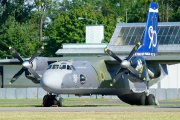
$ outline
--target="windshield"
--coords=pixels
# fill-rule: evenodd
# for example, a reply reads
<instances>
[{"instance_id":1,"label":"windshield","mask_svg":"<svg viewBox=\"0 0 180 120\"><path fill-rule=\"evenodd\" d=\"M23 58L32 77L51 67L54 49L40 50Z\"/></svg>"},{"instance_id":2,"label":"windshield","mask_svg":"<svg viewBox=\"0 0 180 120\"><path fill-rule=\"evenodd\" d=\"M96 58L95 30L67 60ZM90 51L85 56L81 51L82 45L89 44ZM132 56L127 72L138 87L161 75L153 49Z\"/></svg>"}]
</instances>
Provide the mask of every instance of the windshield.
<instances>
[{"instance_id":1,"label":"windshield","mask_svg":"<svg viewBox=\"0 0 180 120\"><path fill-rule=\"evenodd\" d=\"M52 69L58 69L59 67L59 65L54 65L53 64Z\"/></svg>"},{"instance_id":2,"label":"windshield","mask_svg":"<svg viewBox=\"0 0 180 120\"><path fill-rule=\"evenodd\" d=\"M66 65L60 65L59 69L66 69Z\"/></svg>"},{"instance_id":3,"label":"windshield","mask_svg":"<svg viewBox=\"0 0 180 120\"><path fill-rule=\"evenodd\" d=\"M47 70L51 68L52 66L53 65L49 65L47 68Z\"/></svg>"}]
</instances>

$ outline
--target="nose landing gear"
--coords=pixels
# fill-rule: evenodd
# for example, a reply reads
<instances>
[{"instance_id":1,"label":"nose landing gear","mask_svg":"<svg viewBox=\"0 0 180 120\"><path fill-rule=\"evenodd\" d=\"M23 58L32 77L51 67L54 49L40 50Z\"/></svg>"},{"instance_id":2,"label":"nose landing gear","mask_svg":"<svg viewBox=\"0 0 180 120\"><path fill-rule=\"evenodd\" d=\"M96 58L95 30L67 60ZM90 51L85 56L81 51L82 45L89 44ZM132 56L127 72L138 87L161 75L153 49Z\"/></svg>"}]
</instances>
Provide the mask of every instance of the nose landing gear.
<instances>
[{"instance_id":1,"label":"nose landing gear","mask_svg":"<svg viewBox=\"0 0 180 120\"><path fill-rule=\"evenodd\" d=\"M63 106L62 102L63 104L63 99L60 95L60 97L57 95L53 95L52 93L48 93L43 97L43 101L42 106L44 107L48 107L55 106L62 107Z\"/></svg>"}]
</instances>

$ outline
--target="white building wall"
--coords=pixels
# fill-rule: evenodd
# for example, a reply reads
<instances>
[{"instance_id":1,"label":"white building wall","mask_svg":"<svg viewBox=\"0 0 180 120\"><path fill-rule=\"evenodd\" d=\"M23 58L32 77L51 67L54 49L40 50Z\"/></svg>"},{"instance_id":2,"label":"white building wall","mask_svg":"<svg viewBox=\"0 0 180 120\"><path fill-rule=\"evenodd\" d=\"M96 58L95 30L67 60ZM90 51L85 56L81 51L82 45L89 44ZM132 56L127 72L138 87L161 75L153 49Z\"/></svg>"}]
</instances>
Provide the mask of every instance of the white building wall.
<instances>
[{"instance_id":1,"label":"white building wall","mask_svg":"<svg viewBox=\"0 0 180 120\"><path fill-rule=\"evenodd\" d=\"M86 28L86 43L103 43L104 41L104 26L102 25L89 25L91 26L87 25Z\"/></svg>"},{"instance_id":2,"label":"white building wall","mask_svg":"<svg viewBox=\"0 0 180 120\"><path fill-rule=\"evenodd\" d=\"M169 65L167 66L168 70L168 76L167 76L156 84L150 87L153 88L166 88L164 89L173 88L180 88L180 64L175 64L173 65Z\"/></svg>"},{"instance_id":3,"label":"white building wall","mask_svg":"<svg viewBox=\"0 0 180 120\"><path fill-rule=\"evenodd\" d=\"M168 66L169 72L168 79L168 83L167 88L178 88L178 83L177 85L178 81L178 64L176 65L170 65Z\"/></svg>"}]
</instances>

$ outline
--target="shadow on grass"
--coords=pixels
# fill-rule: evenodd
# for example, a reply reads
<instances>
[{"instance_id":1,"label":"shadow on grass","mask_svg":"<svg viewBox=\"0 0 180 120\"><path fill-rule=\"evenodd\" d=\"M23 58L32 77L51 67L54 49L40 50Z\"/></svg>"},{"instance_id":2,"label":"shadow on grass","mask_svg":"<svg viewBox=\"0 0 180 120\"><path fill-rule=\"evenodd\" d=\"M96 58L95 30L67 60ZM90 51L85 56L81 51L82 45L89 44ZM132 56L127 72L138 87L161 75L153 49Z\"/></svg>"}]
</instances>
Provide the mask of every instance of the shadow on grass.
<instances>
[{"instance_id":1,"label":"shadow on grass","mask_svg":"<svg viewBox=\"0 0 180 120\"><path fill-rule=\"evenodd\" d=\"M72 105L64 105L61 107L129 107L132 105L83 105L85 104L81 105L83 104L79 105L74 105L70 104ZM41 105L36 105L38 106L34 106L37 107L44 107ZM55 105L56 106L50 106L53 107L59 107Z\"/></svg>"},{"instance_id":2,"label":"shadow on grass","mask_svg":"<svg viewBox=\"0 0 180 120\"><path fill-rule=\"evenodd\" d=\"M76 105L72 106L68 106L65 105L61 107L101 107L98 105L80 105L74 106ZM44 107L42 106L34 106L37 107ZM59 107L57 106L50 106L53 107Z\"/></svg>"}]
</instances>

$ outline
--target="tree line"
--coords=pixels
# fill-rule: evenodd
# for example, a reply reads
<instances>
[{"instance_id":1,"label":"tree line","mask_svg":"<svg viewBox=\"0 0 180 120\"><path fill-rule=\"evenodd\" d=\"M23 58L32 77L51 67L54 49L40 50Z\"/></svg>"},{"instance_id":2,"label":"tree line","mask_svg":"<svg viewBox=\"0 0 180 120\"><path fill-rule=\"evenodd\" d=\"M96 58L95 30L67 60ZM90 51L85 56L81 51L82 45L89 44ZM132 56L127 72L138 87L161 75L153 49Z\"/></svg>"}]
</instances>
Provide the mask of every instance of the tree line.
<instances>
[{"instance_id":1,"label":"tree line","mask_svg":"<svg viewBox=\"0 0 180 120\"><path fill-rule=\"evenodd\" d=\"M104 34L104 41L109 42L112 35L114 31L117 21L130 23L135 22L146 22L149 4L152 0L1 0L0 3L0 58L12 58L11 54L7 47L12 46L21 54L22 57L30 57L40 46L45 45L45 49L42 54L42 56L48 56L50 57L55 56L55 52L60 48L62 48L62 43L85 43L85 26L89 24L95 24L96 20L98 24L103 24L105 29ZM154 0L159 6L159 22L175 22L180 20L180 1L174 0ZM88 18L94 20L94 21L85 20L78 20L78 17Z\"/></svg>"}]
</instances>

